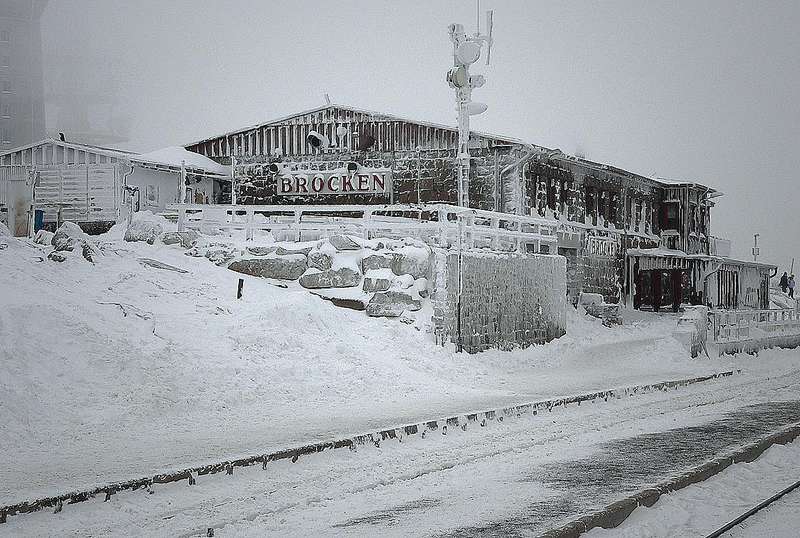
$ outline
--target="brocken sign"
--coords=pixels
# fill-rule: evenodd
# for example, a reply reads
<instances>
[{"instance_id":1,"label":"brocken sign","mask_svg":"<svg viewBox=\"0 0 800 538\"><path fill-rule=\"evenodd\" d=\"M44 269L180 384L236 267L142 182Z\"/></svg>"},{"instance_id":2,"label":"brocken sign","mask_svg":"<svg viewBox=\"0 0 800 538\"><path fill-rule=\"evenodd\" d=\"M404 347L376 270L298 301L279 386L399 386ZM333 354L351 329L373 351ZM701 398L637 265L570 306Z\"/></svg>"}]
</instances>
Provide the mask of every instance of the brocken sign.
<instances>
[{"instance_id":1,"label":"brocken sign","mask_svg":"<svg viewBox=\"0 0 800 538\"><path fill-rule=\"evenodd\" d=\"M350 174L343 170L313 172L309 171L287 173L278 176L277 194L282 195L323 194L386 194L390 192L391 186L391 171L387 169L362 169L357 172Z\"/></svg>"}]
</instances>

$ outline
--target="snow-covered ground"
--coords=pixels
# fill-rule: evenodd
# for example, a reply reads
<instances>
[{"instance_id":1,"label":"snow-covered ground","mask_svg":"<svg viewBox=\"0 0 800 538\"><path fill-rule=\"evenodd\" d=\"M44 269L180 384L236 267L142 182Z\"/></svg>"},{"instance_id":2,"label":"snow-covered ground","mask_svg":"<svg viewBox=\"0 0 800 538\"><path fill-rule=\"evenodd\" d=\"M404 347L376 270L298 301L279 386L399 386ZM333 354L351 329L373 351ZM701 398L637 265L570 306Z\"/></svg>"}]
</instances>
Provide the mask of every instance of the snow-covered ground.
<instances>
[{"instance_id":1,"label":"snow-covered ground","mask_svg":"<svg viewBox=\"0 0 800 538\"><path fill-rule=\"evenodd\" d=\"M774 372L793 369L797 353L776 351L759 357L691 359L670 335L676 323L675 316L626 313L626 325L613 328L571 312L567 336L549 344L523 350L466 355L434 345L424 308L411 325L333 306L291 282L285 290L267 280L245 276L244 298L235 299L239 275L203 259L186 256L180 246L122 242L120 227L97 239L103 253L93 265L76 255L59 264L45 258L49 249L25 240L3 238L9 247L0 251L0 453L4 466L0 489L0 505L242 455L249 455L407 422L592 390L686 377L738 367L755 372L767 369ZM143 264L141 258L153 259L188 271L180 273Z\"/></svg>"},{"instance_id":2,"label":"snow-covered ground","mask_svg":"<svg viewBox=\"0 0 800 538\"><path fill-rule=\"evenodd\" d=\"M379 447L364 444L356 450L332 450L301 458L295 463L285 460L236 469L234 475L199 476L194 487L184 482L154 486L150 495L144 490L121 492L104 503L102 495L83 503L65 505L58 515L49 510L12 517L0 529L0 536L116 536L134 534L144 536L205 536L207 527L215 527L217 537L466 536L535 536L682 472L719 454L800 418L800 371L771 375L739 375L673 390L556 408L552 412L490 421L484 428L472 422L465 432L455 427L446 433L435 431L382 442Z\"/></svg>"},{"instance_id":3,"label":"snow-covered ground","mask_svg":"<svg viewBox=\"0 0 800 538\"><path fill-rule=\"evenodd\" d=\"M639 507L619 527L610 530L596 529L586 535L591 538L647 538L685 536L706 536L800 479L797 472L800 467L800 440L786 445L775 445L751 463L739 463L703 482L663 496L651 508ZM725 534L730 537L760 537L787 538L797 537L800 526L800 490L795 490Z\"/></svg>"}]
</instances>

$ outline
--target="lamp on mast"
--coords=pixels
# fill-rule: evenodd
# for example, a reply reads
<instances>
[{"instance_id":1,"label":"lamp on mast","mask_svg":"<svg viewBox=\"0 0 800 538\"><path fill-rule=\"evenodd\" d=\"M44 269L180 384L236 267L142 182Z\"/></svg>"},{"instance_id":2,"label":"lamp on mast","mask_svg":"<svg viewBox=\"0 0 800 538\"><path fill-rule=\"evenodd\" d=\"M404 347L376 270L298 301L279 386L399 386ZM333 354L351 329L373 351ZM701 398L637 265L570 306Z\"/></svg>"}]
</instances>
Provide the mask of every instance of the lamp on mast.
<instances>
[{"instance_id":1,"label":"lamp on mast","mask_svg":"<svg viewBox=\"0 0 800 538\"><path fill-rule=\"evenodd\" d=\"M485 83L485 78L481 75L471 75L468 68L480 59L484 43L486 47L486 65L489 65L492 42L493 11L486 11L487 34L481 34L479 20L475 35L467 36L462 24L450 24L449 29L450 38L453 45L454 66L447 73L448 84L455 90L458 121L458 147L456 157L458 176L458 206L469 207L469 170L470 166L469 143L470 131L469 116L484 113L487 108L486 104L472 101L471 94L473 89L482 87Z\"/></svg>"}]
</instances>

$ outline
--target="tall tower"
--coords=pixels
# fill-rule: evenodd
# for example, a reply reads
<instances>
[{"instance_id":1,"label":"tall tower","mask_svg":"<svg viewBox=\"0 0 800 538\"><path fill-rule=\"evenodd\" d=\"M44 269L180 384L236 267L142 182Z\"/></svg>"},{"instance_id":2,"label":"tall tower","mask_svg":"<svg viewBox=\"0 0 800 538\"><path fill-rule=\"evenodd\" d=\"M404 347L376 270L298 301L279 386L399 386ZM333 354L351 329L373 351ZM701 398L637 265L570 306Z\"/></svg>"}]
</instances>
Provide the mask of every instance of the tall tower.
<instances>
[{"instance_id":1,"label":"tall tower","mask_svg":"<svg viewBox=\"0 0 800 538\"><path fill-rule=\"evenodd\" d=\"M42 45L40 19L48 0L0 0L0 150L9 149L41 139L45 136L44 97L42 62Z\"/></svg>"}]
</instances>

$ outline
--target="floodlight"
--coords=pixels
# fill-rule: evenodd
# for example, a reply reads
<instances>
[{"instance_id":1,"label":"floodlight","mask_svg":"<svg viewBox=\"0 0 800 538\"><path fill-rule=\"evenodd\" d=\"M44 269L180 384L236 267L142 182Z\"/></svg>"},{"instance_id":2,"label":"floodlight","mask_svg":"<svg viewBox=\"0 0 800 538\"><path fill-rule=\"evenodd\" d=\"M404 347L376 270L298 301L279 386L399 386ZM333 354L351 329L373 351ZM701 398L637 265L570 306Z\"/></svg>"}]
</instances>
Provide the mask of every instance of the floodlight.
<instances>
[{"instance_id":1,"label":"floodlight","mask_svg":"<svg viewBox=\"0 0 800 538\"><path fill-rule=\"evenodd\" d=\"M457 60L464 65L468 65L476 62L480 58L481 46L480 42L472 41L464 41L457 46L455 53Z\"/></svg>"}]
</instances>

